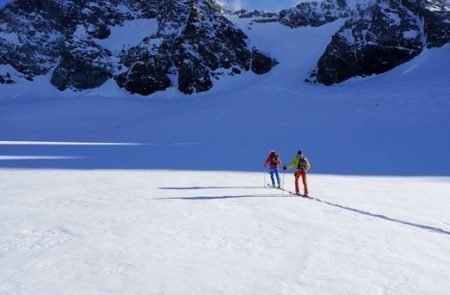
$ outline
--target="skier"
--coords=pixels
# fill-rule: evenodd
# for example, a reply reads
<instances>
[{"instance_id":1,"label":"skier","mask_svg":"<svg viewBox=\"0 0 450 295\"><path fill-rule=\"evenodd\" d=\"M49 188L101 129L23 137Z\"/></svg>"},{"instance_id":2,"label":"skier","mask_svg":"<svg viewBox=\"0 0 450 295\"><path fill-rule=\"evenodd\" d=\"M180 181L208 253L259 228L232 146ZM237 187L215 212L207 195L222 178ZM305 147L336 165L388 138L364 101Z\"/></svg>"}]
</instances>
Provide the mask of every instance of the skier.
<instances>
[{"instance_id":1,"label":"skier","mask_svg":"<svg viewBox=\"0 0 450 295\"><path fill-rule=\"evenodd\" d=\"M295 179L295 183L296 195L300 195L299 185L298 182L301 175L304 187L304 197L308 197L308 189L306 176L307 172L310 168L310 164L307 158L303 155L302 151L299 150L297 155L293 160L289 166L284 166L283 169L284 170L290 169L296 166Z\"/></svg>"},{"instance_id":2,"label":"skier","mask_svg":"<svg viewBox=\"0 0 450 295\"><path fill-rule=\"evenodd\" d=\"M271 151L264 164L264 168L265 167L269 164L270 170L271 179L272 183L272 187L276 187L274 177L275 174L277 181L278 185L277 188L281 188L280 178L279 175L279 168L281 165L281 161L277 152L273 151Z\"/></svg>"}]
</instances>

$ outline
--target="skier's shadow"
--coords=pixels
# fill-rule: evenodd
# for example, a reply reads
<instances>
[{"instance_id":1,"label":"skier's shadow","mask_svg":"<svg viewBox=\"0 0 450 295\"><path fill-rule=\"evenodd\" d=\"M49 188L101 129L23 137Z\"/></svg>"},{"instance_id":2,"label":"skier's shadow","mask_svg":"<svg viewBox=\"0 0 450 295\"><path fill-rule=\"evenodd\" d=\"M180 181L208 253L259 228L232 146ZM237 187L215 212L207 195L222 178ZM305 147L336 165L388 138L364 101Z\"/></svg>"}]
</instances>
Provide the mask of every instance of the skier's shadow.
<instances>
[{"instance_id":1,"label":"skier's shadow","mask_svg":"<svg viewBox=\"0 0 450 295\"><path fill-rule=\"evenodd\" d=\"M257 186L194 186L192 187L161 187L158 189L165 190L195 190L214 189L260 189L265 187Z\"/></svg>"},{"instance_id":2,"label":"skier's shadow","mask_svg":"<svg viewBox=\"0 0 450 295\"><path fill-rule=\"evenodd\" d=\"M172 197L160 198L156 198L156 200L180 200L199 201L215 200L226 199L231 199L252 198L286 198L286 195L278 195L270 194L262 195L264 194L259 194L257 195L240 195L218 196L209 196L187 197Z\"/></svg>"},{"instance_id":3,"label":"skier's shadow","mask_svg":"<svg viewBox=\"0 0 450 295\"><path fill-rule=\"evenodd\" d=\"M327 201L323 201L317 198L313 197L311 199L320 203L345 210L364 215L404 225L406 225L425 230L441 234L450 235L450 231L445 229L431 226L402 220L394 218L381 214L372 213L367 211L329 202ZM260 194L256 195L246 195L212 196L207 196L185 197L175 197L159 198L156 200L180 200L201 201L214 200L229 199L252 198L285 198L289 195L279 195L269 194L263 195ZM189 189L196 189L194 188L186 188ZM176 188L181 190L183 188Z\"/></svg>"},{"instance_id":4,"label":"skier's shadow","mask_svg":"<svg viewBox=\"0 0 450 295\"><path fill-rule=\"evenodd\" d=\"M324 204L342 209L360 214L366 215L372 217L377 218L388 221L397 223L414 227L426 230L437 233L448 235L450 235L450 231L440 228L427 225L420 224L402 220L389 217L385 215L373 213L359 209L349 207L321 200L316 198L313 198L313 200Z\"/></svg>"}]
</instances>

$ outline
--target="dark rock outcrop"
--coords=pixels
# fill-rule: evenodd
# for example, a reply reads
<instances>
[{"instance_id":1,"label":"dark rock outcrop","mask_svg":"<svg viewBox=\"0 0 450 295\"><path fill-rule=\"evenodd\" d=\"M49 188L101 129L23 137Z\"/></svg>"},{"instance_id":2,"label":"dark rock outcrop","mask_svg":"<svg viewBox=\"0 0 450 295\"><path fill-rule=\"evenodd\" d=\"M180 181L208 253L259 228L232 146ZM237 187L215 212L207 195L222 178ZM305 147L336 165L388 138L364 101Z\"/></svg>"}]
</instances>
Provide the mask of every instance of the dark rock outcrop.
<instances>
[{"instance_id":1,"label":"dark rock outcrop","mask_svg":"<svg viewBox=\"0 0 450 295\"><path fill-rule=\"evenodd\" d=\"M265 54L260 51L256 49L253 49L252 54L252 63L251 68L254 73L259 74L264 74L270 71L274 66L278 64L278 62L267 54Z\"/></svg>"},{"instance_id":2,"label":"dark rock outcrop","mask_svg":"<svg viewBox=\"0 0 450 295\"><path fill-rule=\"evenodd\" d=\"M61 55L61 59L54 71L51 80L52 84L60 90L64 90L68 88L75 90L89 89L98 87L104 83L107 80L112 77L112 65L105 62L111 57L111 53L107 50L102 48L93 42L80 41L76 41L65 47Z\"/></svg>"},{"instance_id":3,"label":"dark rock outcrop","mask_svg":"<svg viewBox=\"0 0 450 295\"><path fill-rule=\"evenodd\" d=\"M435 13L428 10L420 2L412 0L378 0L364 7L359 6L357 11L353 15L333 37L331 42L318 62L317 69L311 73L311 80L328 85L339 83L355 76L367 76L386 72L418 55L425 46L441 45L449 40L447 33L446 25L441 25L433 19L427 15L431 13L433 17L437 17ZM435 35L431 32L440 32Z\"/></svg>"},{"instance_id":4,"label":"dark rock outcrop","mask_svg":"<svg viewBox=\"0 0 450 295\"><path fill-rule=\"evenodd\" d=\"M133 93L147 95L160 91L177 84L180 91L190 94L209 90L213 85L212 79L228 74L233 75L250 70L252 62L251 48L247 43L247 36L226 18L221 7L213 0L151 0L147 1L135 0L122 1L116 0L87 0L83 1L65 0L17 0L0 10L0 64L8 64L30 79L38 75L44 75L53 70L51 81L54 86L61 90L69 89L80 90L98 87L113 76L118 85ZM120 26L127 20L148 19L157 18L158 28L156 33L151 33L140 43L119 52L113 52L103 47L99 41L109 38L113 26ZM8 40L1 38L6 35Z\"/></svg>"},{"instance_id":5,"label":"dark rock outcrop","mask_svg":"<svg viewBox=\"0 0 450 295\"><path fill-rule=\"evenodd\" d=\"M164 90L160 87L170 87L168 76L177 77L178 88L182 93L190 94L209 90L213 86L212 77L218 77L226 72L233 75L240 71L249 71L251 63L251 52L247 43L247 36L224 17L219 6L213 1L206 0L200 1L176 1L172 0L167 2L158 17L159 25L158 33L149 37L122 57L123 64L129 71L120 74L117 79L119 85L126 87L129 91L141 93L130 88L130 85L136 85L135 76L140 79L142 75L151 75L147 79L158 80L155 76L164 77L165 83L159 84L154 87L154 91ZM152 61L153 73L139 74L133 65L143 59L161 60L158 65Z\"/></svg>"},{"instance_id":6,"label":"dark rock outcrop","mask_svg":"<svg viewBox=\"0 0 450 295\"><path fill-rule=\"evenodd\" d=\"M318 2L315 1L311 2L303 2L292 8L280 11L279 16L279 21L280 23L293 28L309 26L316 27L336 20L341 18L345 18L350 15L350 11L348 8L345 0L325 0Z\"/></svg>"},{"instance_id":7,"label":"dark rock outcrop","mask_svg":"<svg viewBox=\"0 0 450 295\"><path fill-rule=\"evenodd\" d=\"M253 22L258 23L269 23L278 22L279 20L279 13L275 12L268 12L255 10L251 11L243 10L238 10L231 13L236 15L240 18L248 19L252 19Z\"/></svg>"},{"instance_id":8,"label":"dark rock outcrop","mask_svg":"<svg viewBox=\"0 0 450 295\"><path fill-rule=\"evenodd\" d=\"M278 22L284 25L292 28L305 27L310 26L315 27L323 25L341 18L346 18L350 15L351 10L347 5L346 0L325 0L319 1L302 2L292 8L284 9L279 12L270 12L254 10L253 11L243 10L238 10L230 13L238 16L240 18L251 19L252 23L265 23Z\"/></svg>"},{"instance_id":9,"label":"dark rock outcrop","mask_svg":"<svg viewBox=\"0 0 450 295\"><path fill-rule=\"evenodd\" d=\"M1 73L0 76L0 84L15 84L15 83L14 79L13 81L11 75L8 73L7 73L3 75Z\"/></svg>"},{"instance_id":10,"label":"dark rock outcrop","mask_svg":"<svg viewBox=\"0 0 450 295\"><path fill-rule=\"evenodd\" d=\"M424 29L427 39L427 48L440 47L445 44L450 42L450 2L443 0L427 0L425 7L422 11L421 15L424 20Z\"/></svg>"}]
</instances>

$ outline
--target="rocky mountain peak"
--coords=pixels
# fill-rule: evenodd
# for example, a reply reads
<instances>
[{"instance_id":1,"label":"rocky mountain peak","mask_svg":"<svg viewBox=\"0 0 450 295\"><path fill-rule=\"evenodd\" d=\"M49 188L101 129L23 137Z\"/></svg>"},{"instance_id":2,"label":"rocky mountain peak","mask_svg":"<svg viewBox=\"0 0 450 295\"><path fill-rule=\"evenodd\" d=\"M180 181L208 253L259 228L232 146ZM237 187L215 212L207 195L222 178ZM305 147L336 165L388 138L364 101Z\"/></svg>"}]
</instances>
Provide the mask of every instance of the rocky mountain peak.
<instances>
[{"instance_id":1,"label":"rocky mountain peak","mask_svg":"<svg viewBox=\"0 0 450 295\"><path fill-rule=\"evenodd\" d=\"M331 85L356 76L367 76L385 72L415 57L427 47L439 47L450 42L450 0L336 0L304 1L293 7L276 12L264 11L229 11L213 0L16 0L0 9L0 84L12 84L21 79L33 80L37 76L51 74L51 83L60 90L70 89L81 90L98 87L110 79L129 92L147 95L175 86L185 94L207 91L213 87L214 81L226 75L234 76L247 71L263 74L271 70L278 62L267 53L253 47L248 37L232 22L227 14L249 19L249 24L278 23L294 30L303 27L316 27L341 19L346 20L341 28L335 33L307 81Z\"/></svg>"},{"instance_id":2,"label":"rocky mountain peak","mask_svg":"<svg viewBox=\"0 0 450 295\"><path fill-rule=\"evenodd\" d=\"M0 37L10 34L0 45L0 64L9 64L20 74L32 79L37 75L44 75L53 70L51 81L59 90L69 89L80 90L97 87L109 79L115 79L118 85L133 93L147 95L176 85L180 91L189 94L208 90L212 87L214 79L227 74L234 75L251 69L252 61L252 48L247 42L247 36L227 19L223 15L220 6L213 0L175 0L153 1L86 0L82 1L42 0L38 1L24 0L16 0L1 10ZM157 30L149 28L148 33L135 45L116 52L102 45L110 38L111 30L137 20L152 19L157 23ZM276 63L269 57L269 68Z\"/></svg>"},{"instance_id":3,"label":"rocky mountain peak","mask_svg":"<svg viewBox=\"0 0 450 295\"><path fill-rule=\"evenodd\" d=\"M311 73L310 81L322 83L328 85L339 83L355 76L367 76L386 72L418 55L426 47L441 46L450 40L450 10L446 11L441 0L430 0L426 2L413 0L376 0L371 2L361 3L335 35L318 62L317 69ZM433 11L430 7L440 7L439 12Z\"/></svg>"}]
</instances>

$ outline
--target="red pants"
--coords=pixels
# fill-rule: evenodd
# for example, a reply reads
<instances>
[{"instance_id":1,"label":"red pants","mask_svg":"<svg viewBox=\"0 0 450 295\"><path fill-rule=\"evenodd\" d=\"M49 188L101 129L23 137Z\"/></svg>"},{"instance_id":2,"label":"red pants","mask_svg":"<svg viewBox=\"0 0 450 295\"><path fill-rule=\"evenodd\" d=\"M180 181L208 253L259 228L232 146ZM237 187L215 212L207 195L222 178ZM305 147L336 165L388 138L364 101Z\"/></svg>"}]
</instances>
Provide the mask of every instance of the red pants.
<instances>
[{"instance_id":1,"label":"red pants","mask_svg":"<svg viewBox=\"0 0 450 295\"><path fill-rule=\"evenodd\" d=\"M302 179L302 180L304 188L304 194L307 195L308 193L308 189L306 175L306 171L302 170L297 170L295 174L295 184L296 192L299 193L299 179L301 175Z\"/></svg>"}]
</instances>

